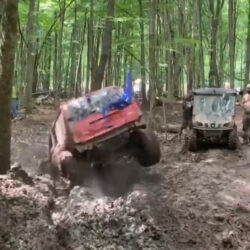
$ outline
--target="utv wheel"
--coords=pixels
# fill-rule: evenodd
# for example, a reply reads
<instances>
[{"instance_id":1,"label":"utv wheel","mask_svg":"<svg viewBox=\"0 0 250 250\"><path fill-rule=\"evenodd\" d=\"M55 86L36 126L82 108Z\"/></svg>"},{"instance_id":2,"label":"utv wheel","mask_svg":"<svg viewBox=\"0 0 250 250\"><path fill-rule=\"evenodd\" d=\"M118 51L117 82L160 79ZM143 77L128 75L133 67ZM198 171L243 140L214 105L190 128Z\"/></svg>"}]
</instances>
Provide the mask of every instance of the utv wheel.
<instances>
[{"instance_id":1,"label":"utv wheel","mask_svg":"<svg viewBox=\"0 0 250 250\"><path fill-rule=\"evenodd\" d=\"M142 166L147 167L156 164L160 161L161 155L160 146L158 141L155 135L152 131L146 130L139 130L132 134L133 137L136 137L132 139L135 140L137 150L136 151L136 155L135 155L138 161Z\"/></svg>"},{"instance_id":2,"label":"utv wheel","mask_svg":"<svg viewBox=\"0 0 250 250\"><path fill-rule=\"evenodd\" d=\"M237 148L238 144L238 137L237 132L235 129L233 130L229 133L228 142L228 148L232 150L235 150Z\"/></svg>"},{"instance_id":3,"label":"utv wheel","mask_svg":"<svg viewBox=\"0 0 250 250\"><path fill-rule=\"evenodd\" d=\"M197 150L198 149L197 134L196 130L193 129L189 132L188 137L188 147L189 151L192 151L193 152Z\"/></svg>"}]
</instances>

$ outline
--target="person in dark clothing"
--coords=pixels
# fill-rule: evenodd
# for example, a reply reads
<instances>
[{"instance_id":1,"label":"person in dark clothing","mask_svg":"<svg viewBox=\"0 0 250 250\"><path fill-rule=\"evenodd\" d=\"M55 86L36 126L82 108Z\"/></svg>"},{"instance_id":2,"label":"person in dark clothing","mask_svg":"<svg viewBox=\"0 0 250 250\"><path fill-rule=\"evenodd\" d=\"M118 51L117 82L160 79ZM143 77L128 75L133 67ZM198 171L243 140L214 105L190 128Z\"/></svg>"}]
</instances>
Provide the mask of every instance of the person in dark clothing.
<instances>
[{"instance_id":1,"label":"person in dark clothing","mask_svg":"<svg viewBox=\"0 0 250 250\"><path fill-rule=\"evenodd\" d=\"M244 136L244 140L245 144L249 144L250 142L250 85L249 83L246 87L246 92L243 96L241 103L241 107L243 108L244 112L242 119L243 128Z\"/></svg>"},{"instance_id":2,"label":"person in dark clothing","mask_svg":"<svg viewBox=\"0 0 250 250\"><path fill-rule=\"evenodd\" d=\"M184 99L183 104L182 106L183 110L182 124L180 129L179 136L181 136L183 130L189 127L191 130L192 126L192 122L193 106L193 95L192 91L189 91L187 97Z\"/></svg>"}]
</instances>

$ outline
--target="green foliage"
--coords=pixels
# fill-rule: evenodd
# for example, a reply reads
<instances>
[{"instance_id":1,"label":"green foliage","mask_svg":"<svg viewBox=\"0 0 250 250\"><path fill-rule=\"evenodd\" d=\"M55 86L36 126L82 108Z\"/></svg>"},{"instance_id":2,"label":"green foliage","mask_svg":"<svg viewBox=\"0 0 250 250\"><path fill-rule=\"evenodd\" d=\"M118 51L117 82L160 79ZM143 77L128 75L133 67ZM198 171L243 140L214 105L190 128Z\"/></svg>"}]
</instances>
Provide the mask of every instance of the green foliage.
<instances>
[{"instance_id":1,"label":"green foliage","mask_svg":"<svg viewBox=\"0 0 250 250\"><path fill-rule=\"evenodd\" d=\"M199 39L196 17L196 1L186 0L188 1L177 0L167 1L163 0L159 0L157 8L156 23L156 36L157 44L156 48L157 68L157 77L159 83L165 83L167 76L167 70L169 66L168 57L172 52L179 58L177 63L182 67L182 74L186 73L186 57L185 50L188 48L195 48L194 59L195 70L199 71L199 66L198 59L201 46ZM145 40L146 70L148 73L149 29L149 0L142 0L143 18L140 18L138 0L131 1L123 0L116 0L112 46L112 52L113 72L118 72L119 76L111 76L114 78L122 78L128 66L133 64L134 70L134 77L140 77L141 63L140 59L141 55L140 24L143 21ZM81 31L82 33L86 17L87 19L87 25L85 31L83 51L83 75L86 75L88 58L88 27L90 16L90 0L66 0L66 7L63 36L63 53L64 83L69 76L66 74L70 55L74 46L80 46L82 42ZM52 48L51 52L55 51L54 44L54 40L55 32L59 33L60 27L60 16L61 10L59 4L60 0L40 0L39 12L37 14L38 18L37 29L38 50L42 49L41 53L45 53L48 45L52 43ZM248 0L238 0L237 25L236 34L237 38L236 45L236 56L235 63L237 80L243 77L246 43L248 6ZM211 28L210 19L211 17L208 6L208 0L201 0L202 29L204 56L204 68L206 81L208 80L210 49ZM94 10L93 14L94 18L94 39L93 43L94 55L100 55L101 46L97 47L97 36L100 35L99 42L101 45L106 17L107 0L101 0L99 1L93 0L94 6ZM225 65L223 65L226 81L228 76L229 66L229 56L227 40L228 32L228 1L225 2L221 15L221 21L218 32L218 48L217 55L219 64L220 42L226 42L224 53L224 59ZM19 12L21 28L25 39L29 7L29 1L21 0L19 6ZM72 39L72 33L74 25L77 27L79 34L76 38ZM171 21L172 41L168 30ZM39 65L41 73L45 74L43 67ZM181 12L183 16L183 27L181 27ZM116 64L118 56L120 61L120 65ZM46 42L46 47L41 47L44 41ZM51 40L48 40L48 33L49 33ZM242 84L239 80L236 84ZM96 58L97 63L100 58ZM182 78L186 78L183 74Z\"/></svg>"}]
</instances>

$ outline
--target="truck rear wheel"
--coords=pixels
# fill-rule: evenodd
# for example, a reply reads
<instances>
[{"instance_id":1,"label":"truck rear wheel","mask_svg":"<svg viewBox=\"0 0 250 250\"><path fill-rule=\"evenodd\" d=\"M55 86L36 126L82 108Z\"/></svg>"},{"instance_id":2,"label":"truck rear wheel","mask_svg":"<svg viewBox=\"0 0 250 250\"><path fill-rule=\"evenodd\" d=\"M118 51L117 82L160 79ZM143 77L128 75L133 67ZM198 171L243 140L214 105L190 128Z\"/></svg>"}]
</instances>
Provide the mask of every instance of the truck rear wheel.
<instances>
[{"instance_id":1,"label":"truck rear wheel","mask_svg":"<svg viewBox=\"0 0 250 250\"><path fill-rule=\"evenodd\" d=\"M232 150L235 150L237 148L238 144L238 137L236 129L234 129L229 133L228 140L228 148Z\"/></svg>"},{"instance_id":2,"label":"truck rear wheel","mask_svg":"<svg viewBox=\"0 0 250 250\"><path fill-rule=\"evenodd\" d=\"M193 129L190 132L189 130L188 139L188 150L193 152L197 150L198 148L197 135L197 131Z\"/></svg>"},{"instance_id":3,"label":"truck rear wheel","mask_svg":"<svg viewBox=\"0 0 250 250\"><path fill-rule=\"evenodd\" d=\"M155 135L152 131L140 129L132 134L132 139L135 144L136 142L136 152L135 156L138 161L142 166L147 167L151 166L158 163L160 161L161 155L160 146L158 141Z\"/></svg>"}]
</instances>

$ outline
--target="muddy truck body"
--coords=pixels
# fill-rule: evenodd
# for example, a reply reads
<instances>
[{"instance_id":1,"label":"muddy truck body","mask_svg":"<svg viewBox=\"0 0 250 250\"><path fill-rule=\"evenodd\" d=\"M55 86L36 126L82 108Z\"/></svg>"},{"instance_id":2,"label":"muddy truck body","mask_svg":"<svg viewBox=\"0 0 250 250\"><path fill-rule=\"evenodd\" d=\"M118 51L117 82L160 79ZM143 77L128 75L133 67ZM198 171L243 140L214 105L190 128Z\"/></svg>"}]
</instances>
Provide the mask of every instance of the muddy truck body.
<instances>
[{"instance_id":1,"label":"muddy truck body","mask_svg":"<svg viewBox=\"0 0 250 250\"><path fill-rule=\"evenodd\" d=\"M142 112L135 100L121 108L118 108L113 104L120 100L124 91L120 88L111 86L88 94L79 98L68 101L60 106L60 110L50 132L49 152L52 165L57 166L63 175L70 178L70 172L77 172L72 161L81 161L80 168L84 168L84 162L94 166L101 166L111 159L112 160L125 154L130 154L143 166L147 167L158 163L160 159L160 147L156 137L153 132L148 130L145 123L143 121Z\"/></svg>"}]
</instances>

